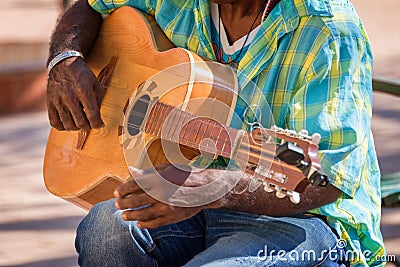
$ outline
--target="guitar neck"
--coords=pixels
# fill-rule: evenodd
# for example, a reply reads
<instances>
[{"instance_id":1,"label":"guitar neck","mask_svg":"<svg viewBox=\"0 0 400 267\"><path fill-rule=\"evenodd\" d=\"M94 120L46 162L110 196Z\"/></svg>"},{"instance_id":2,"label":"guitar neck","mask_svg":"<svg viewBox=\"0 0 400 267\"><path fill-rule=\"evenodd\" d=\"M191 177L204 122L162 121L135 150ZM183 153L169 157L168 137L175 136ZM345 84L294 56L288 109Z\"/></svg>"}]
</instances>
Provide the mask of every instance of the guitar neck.
<instances>
[{"instance_id":1,"label":"guitar neck","mask_svg":"<svg viewBox=\"0 0 400 267\"><path fill-rule=\"evenodd\" d=\"M303 173L296 167L280 160L276 156L276 148L275 137L277 137L274 130L267 129L263 131L256 131L249 133L225 126L212 119L205 117L200 117L165 104L155 101L150 101L148 111L141 127L141 131L166 140L193 148L213 157L217 156L221 156L235 160L243 170L255 176L273 183L279 186L302 191L304 186L305 177ZM278 133L278 136L283 137L283 135ZM294 178L290 181L288 177Z\"/></svg>"}]
</instances>

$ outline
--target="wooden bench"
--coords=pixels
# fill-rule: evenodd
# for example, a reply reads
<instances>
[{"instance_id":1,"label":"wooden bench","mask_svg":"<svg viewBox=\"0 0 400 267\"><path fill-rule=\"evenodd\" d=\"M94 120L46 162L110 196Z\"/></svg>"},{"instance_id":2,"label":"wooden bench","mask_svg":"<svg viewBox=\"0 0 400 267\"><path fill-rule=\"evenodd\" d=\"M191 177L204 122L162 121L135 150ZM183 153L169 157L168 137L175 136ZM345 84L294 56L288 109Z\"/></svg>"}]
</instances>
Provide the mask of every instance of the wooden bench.
<instances>
[{"instance_id":1,"label":"wooden bench","mask_svg":"<svg viewBox=\"0 0 400 267\"><path fill-rule=\"evenodd\" d=\"M388 207L400 205L400 171L392 174L383 175L381 179L381 183L382 205ZM395 97L400 97L400 82L393 80L381 78L373 78L373 90L375 91L382 92L393 95Z\"/></svg>"}]
</instances>

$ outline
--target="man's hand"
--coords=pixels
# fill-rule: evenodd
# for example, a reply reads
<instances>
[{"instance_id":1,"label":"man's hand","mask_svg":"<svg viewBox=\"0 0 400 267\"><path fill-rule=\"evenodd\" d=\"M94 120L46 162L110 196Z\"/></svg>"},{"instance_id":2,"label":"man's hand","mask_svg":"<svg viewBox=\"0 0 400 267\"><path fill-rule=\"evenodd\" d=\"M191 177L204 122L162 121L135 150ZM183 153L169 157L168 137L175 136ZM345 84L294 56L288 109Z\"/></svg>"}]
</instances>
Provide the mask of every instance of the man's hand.
<instances>
[{"instance_id":1,"label":"man's hand","mask_svg":"<svg viewBox=\"0 0 400 267\"><path fill-rule=\"evenodd\" d=\"M145 190L135 181L140 179L157 180L154 176L159 175L170 182L180 186L194 187L203 185L209 183L213 178L206 174L207 171L193 175L187 170L177 168L171 165L163 165L157 167L157 171L151 170L147 170L143 171L131 168L131 172L135 179L127 182L120 186L115 190L114 194L117 199L115 205L117 209L124 210L122 214L122 218L128 221L137 219L139 227L148 229L160 227L164 225L175 223L191 218L205 208L215 208L219 205L218 201L206 205L191 207L179 207L158 200L150 196L148 193L153 190L163 190L163 188L159 188L156 183L149 182Z\"/></svg>"},{"instance_id":2,"label":"man's hand","mask_svg":"<svg viewBox=\"0 0 400 267\"><path fill-rule=\"evenodd\" d=\"M274 192L268 193L260 185L255 191L248 188L252 177L240 171L232 171L207 169L199 172L190 172L190 167L177 168L171 165L163 165L151 170L140 171L136 169L131 169L131 174L135 179L127 182L116 189L114 194L117 199L115 204L117 209L124 210L121 217L125 220L137 220L139 227L148 228L154 228L188 219L204 209L215 208L224 208L238 211L271 216L291 216L311 210L335 201L342 192L333 186L322 187L309 185L302 194L302 201L298 204L293 204L288 197L281 199L276 197ZM163 182L164 179L178 187L170 188Z\"/></svg>"},{"instance_id":3,"label":"man's hand","mask_svg":"<svg viewBox=\"0 0 400 267\"><path fill-rule=\"evenodd\" d=\"M79 58L69 58L62 61L55 65L49 74L47 88L47 102L50 124L58 130L75 130L82 129L87 130L101 127L103 123L100 117L99 108L98 92L100 88L97 79L88 67L83 59ZM87 0L77 0L75 4L64 13L56 26L51 38L49 55L47 65L56 56L65 51L74 50L81 52L85 56L87 56L95 40L102 21L101 15L90 6Z\"/></svg>"},{"instance_id":4,"label":"man's hand","mask_svg":"<svg viewBox=\"0 0 400 267\"><path fill-rule=\"evenodd\" d=\"M100 117L100 110L99 112L100 101L98 98L100 85L96 77L88 67L82 58L69 58L56 65L51 71L49 75L47 89L47 102L50 124L58 130L80 130L78 129L88 130L91 128L98 128L102 127L103 123Z\"/></svg>"}]
</instances>

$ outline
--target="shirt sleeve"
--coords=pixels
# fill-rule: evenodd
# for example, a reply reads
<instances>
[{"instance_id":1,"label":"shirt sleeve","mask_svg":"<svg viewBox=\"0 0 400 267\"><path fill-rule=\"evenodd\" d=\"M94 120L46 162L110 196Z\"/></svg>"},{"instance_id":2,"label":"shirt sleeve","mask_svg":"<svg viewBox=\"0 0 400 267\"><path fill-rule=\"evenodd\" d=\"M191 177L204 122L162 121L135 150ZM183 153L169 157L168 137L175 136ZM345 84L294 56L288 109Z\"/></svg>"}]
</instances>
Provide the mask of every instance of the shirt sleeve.
<instances>
[{"instance_id":1,"label":"shirt sleeve","mask_svg":"<svg viewBox=\"0 0 400 267\"><path fill-rule=\"evenodd\" d=\"M88 2L92 7L93 9L102 14L109 14L115 10L116 9L123 6L130 6L135 8L143 12L151 15L154 16L156 7L156 0L88 0Z\"/></svg>"},{"instance_id":2,"label":"shirt sleeve","mask_svg":"<svg viewBox=\"0 0 400 267\"><path fill-rule=\"evenodd\" d=\"M323 172L328 175L331 183L349 196L353 197L362 177L368 151L371 127L370 122L372 111L372 59L368 41L360 37L347 36L337 37L323 45L316 55L311 67L307 72L303 86L295 92L290 104L290 111L288 121L290 127L296 130L307 129L310 134L315 133L321 134L321 140L319 144L319 155Z\"/></svg>"}]
</instances>

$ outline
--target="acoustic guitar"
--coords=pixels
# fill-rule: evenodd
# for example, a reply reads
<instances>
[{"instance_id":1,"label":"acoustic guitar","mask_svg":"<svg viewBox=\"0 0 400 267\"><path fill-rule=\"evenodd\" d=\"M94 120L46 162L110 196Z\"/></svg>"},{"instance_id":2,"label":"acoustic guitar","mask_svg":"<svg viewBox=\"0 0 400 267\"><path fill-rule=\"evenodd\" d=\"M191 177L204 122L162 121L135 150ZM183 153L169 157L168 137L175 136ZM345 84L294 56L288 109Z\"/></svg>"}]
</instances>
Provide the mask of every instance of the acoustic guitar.
<instances>
[{"instance_id":1,"label":"acoustic guitar","mask_svg":"<svg viewBox=\"0 0 400 267\"><path fill-rule=\"evenodd\" d=\"M270 129L254 126L250 132L229 127L233 119L238 91L237 77L232 69L218 63L209 62L184 49L174 47L158 27L154 19L130 7L121 7L105 19L86 63L97 76L102 86L102 102L100 111L105 127L88 131L66 132L52 128L49 135L45 154L43 174L46 187L53 194L85 209L90 209L94 204L112 198L114 189L131 177L127 166L144 169L164 163L191 164L201 156L213 159L219 156L230 159L261 183L267 191L276 191L279 197L289 196L293 202L298 203L300 194L308 184L327 185L327 177L321 173L321 167L318 158L318 136L309 137L305 131L299 133L275 127Z\"/></svg>"}]
</instances>

